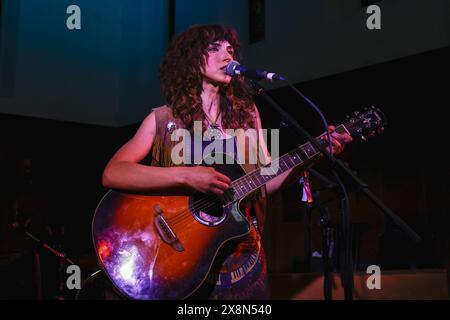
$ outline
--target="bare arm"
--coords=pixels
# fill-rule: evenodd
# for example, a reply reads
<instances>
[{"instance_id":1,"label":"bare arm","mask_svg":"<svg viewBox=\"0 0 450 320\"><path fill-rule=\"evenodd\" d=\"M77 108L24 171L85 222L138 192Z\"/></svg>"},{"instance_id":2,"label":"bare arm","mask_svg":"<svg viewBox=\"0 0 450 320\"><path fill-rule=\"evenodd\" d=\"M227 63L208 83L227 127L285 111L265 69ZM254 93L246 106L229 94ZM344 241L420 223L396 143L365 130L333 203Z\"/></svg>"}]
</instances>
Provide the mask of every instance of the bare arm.
<instances>
[{"instance_id":1,"label":"bare arm","mask_svg":"<svg viewBox=\"0 0 450 320\"><path fill-rule=\"evenodd\" d=\"M298 166L289 170L269 181L266 185L266 190L269 197L273 195L277 192L281 190L292 183L301 176L302 170L300 170ZM262 126L260 117L259 112L255 105L256 123L256 127L258 131L259 137L259 145L265 157L265 161L262 163L271 163L271 157L269 152L267 148L266 142L264 140L262 133Z\"/></svg>"},{"instance_id":2,"label":"bare arm","mask_svg":"<svg viewBox=\"0 0 450 320\"><path fill-rule=\"evenodd\" d=\"M143 122L133 138L120 148L108 163L104 170L102 180L103 185L108 188L121 189L132 191L164 191L185 189L196 190L220 194L229 187L230 182L228 178L211 168L201 167L172 167L168 168L143 165L139 163L149 152L153 144L156 133L156 123L154 111L143 121Z\"/></svg>"}]
</instances>

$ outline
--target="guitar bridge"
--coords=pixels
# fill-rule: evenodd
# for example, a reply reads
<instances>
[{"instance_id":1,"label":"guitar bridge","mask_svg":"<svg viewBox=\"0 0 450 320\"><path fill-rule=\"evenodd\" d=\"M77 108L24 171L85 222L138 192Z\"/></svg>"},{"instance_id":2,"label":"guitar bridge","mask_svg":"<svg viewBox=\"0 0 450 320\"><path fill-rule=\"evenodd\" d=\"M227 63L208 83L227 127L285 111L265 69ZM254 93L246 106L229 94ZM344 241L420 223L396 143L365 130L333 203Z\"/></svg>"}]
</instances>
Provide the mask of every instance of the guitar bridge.
<instances>
[{"instance_id":1,"label":"guitar bridge","mask_svg":"<svg viewBox=\"0 0 450 320\"><path fill-rule=\"evenodd\" d=\"M163 215L163 211L159 205L154 205L154 215L155 213L154 220L155 226L161 238L174 249L179 252L184 251L184 247L176 236L172 229L166 220Z\"/></svg>"}]
</instances>

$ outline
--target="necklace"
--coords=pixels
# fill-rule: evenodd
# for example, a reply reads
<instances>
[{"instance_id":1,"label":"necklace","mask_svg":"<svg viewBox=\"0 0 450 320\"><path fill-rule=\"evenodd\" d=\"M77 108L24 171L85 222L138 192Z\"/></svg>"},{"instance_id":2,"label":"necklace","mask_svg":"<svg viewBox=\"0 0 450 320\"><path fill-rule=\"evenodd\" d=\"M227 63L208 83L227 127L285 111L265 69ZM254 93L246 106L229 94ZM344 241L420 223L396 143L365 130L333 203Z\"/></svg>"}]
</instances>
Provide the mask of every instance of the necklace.
<instances>
[{"instance_id":1,"label":"necklace","mask_svg":"<svg viewBox=\"0 0 450 320\"><path fill-rule=\"evenodd\" d=\"M215 120L213 122L211 119L205 112L205 116L207 120L209 123L208 128L205 133L205 138L210 139L208 140L220 139L222 136L222 130L221 132L220 127L217 123L218 120L220 115L221 115L221 111L219 111L217 115Z\"/></svg>"}]
</instances>

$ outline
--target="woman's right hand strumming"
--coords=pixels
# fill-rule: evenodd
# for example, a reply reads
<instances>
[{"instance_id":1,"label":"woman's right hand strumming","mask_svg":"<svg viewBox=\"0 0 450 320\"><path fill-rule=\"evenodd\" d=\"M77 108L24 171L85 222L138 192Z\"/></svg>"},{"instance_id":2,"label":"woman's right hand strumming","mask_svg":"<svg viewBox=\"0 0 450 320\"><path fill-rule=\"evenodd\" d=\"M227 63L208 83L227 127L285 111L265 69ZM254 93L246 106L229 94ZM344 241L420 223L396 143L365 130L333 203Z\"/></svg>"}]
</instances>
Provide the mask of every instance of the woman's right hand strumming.
<instances>
[{"instance_id":1,"label":"woman's right hand strumming","mask_svg":"<svg viewBox=\"0 0 450 320\"><path fill-rule=\"evenodd\" d=\"M224 191L230 187L231 180L225 175L217 171L213 167L197 166L195 167L190 167L186 168L185 173L185 183L190 187L198 191L205 193L212 193L218 195L223 195Z\"/></svg>"}]
</instances>

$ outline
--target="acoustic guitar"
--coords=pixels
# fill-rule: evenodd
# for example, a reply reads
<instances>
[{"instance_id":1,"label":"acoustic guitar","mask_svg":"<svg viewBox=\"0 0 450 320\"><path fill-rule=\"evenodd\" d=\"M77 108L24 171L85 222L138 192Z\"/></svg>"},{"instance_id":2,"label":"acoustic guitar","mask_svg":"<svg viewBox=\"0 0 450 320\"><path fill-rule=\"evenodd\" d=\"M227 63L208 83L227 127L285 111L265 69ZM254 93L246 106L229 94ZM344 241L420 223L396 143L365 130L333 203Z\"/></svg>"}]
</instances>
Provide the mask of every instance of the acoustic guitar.
<instances>
[{"instance_id":1,"label":"acoustic guitar","mask_svg":"<svg viewBox=\"0 0 450 320\"><path fill-rule=\"evenodd\" d=\"M101 267L116 288L126 297L132 299L185 299L195 292L205 280L219 250L227 241L247 235L250 230L250 223L240 211L240 205L243 200L275 177L294 167L304 165L318 158L319 153L311 143L305 143L268 164L246 174L239 164L226 164L212 165L215 169L229 177L232 181L229 189L220 197L197 192L189 196L154 196L135 194L114 190L108 191L97 207L92 224L92 234L94 246ZM352 117L347 117L346 122L335 129L337 132L350 134L354 138L364 139L380 131L386 124L386 118L379 109L372 107L362 112L355 112ZM278 168L277 172L268 168ZM327 142L317 137L323 143Z\"/></svg>"}]
</instances>

